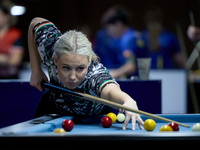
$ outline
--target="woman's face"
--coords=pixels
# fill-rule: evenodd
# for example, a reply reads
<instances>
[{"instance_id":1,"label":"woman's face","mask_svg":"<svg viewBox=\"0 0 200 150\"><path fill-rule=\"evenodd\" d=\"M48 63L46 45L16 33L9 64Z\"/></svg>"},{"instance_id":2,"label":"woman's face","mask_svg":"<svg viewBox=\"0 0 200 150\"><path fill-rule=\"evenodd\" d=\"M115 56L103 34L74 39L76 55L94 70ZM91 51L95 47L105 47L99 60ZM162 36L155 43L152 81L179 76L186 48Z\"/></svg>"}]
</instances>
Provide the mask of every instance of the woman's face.
<instances>
[{"instance_id":1,"label":"woman's face","mask_svg":"<svg viewBox=\"0 0 200 150\"><path fill-rule=\"evenodd\" d=\"M80 84L83 80L87 72L88 68L90 64L90 63L88 60L87 56L78 55L74 54L62 54L58 59L57 61L54 56L54 61L57 67L59 78L64 85L69 89L74 89L78 86L80 85Z\"/></svg>"}]
</instances>

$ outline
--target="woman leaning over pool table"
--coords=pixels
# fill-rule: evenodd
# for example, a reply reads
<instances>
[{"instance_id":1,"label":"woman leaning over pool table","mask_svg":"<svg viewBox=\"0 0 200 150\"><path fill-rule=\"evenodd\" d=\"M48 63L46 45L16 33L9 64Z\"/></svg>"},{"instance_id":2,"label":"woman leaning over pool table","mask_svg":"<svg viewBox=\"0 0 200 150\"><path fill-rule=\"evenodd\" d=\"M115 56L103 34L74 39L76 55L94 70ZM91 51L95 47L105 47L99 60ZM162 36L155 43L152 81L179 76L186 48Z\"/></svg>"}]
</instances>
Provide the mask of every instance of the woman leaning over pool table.
<instances>
[{"instance_id":1,"label":"woman leaning over pool table","mask_svg":"<svg viewBox=\"0 0 200 150\"><path fill-rule=\"evenodd\" d=\"M117 83L109 73L109 72L102 64L98 62L98 58L94 52L93 52L91 44L84 34L80 32L70 30L62 35L55 25L51 22L43 18L34 18L30 24L28 34L28 42L32 75L31 73L30 84L42 92L41 81L49 82L41 67L41 61L48 69L50 81L52 84L61 86L71 90L82 92L95 96L96 96L136 109L138 109L136 102L127 94L122 91ZM63 115L84 115L105 114L111 111L111 108L103 104L73 97L57 91L51 90L47 90L43 95L38 105L35 116L38 117L47 114L57 113ZM125 130L128 123L132 118L132 130L135 130L136 119L141 130L142 129L143 121L140 117L140 115L125 110L126 116L122 129Z\"/></svg>"}]
</instances>

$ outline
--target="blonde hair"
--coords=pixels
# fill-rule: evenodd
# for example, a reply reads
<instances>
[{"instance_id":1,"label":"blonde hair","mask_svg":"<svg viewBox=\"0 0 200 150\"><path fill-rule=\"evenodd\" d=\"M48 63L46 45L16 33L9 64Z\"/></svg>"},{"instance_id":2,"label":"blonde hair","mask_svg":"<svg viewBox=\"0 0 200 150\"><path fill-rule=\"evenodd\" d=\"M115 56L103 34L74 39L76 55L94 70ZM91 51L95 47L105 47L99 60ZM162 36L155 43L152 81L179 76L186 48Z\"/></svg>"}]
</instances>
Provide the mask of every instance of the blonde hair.
<instances>
[{"instance_id":1,"label":"blonde hair","mask_svg":"<svg viewBox=\"0 0 200 150\"><path fill-rule=\"evenodd\" d=\"M54 49L55 51L55 55L56 59L59 59L60 55L65 54L76 54L80 55L87 56L89 61L93 60L94 61L99 62L99 59L97 55L93 52L91 43L87 38L82 32L79 32L74 30L70 30L62 35L59 40L55 43Z\"/></svg>"}]
</instances>

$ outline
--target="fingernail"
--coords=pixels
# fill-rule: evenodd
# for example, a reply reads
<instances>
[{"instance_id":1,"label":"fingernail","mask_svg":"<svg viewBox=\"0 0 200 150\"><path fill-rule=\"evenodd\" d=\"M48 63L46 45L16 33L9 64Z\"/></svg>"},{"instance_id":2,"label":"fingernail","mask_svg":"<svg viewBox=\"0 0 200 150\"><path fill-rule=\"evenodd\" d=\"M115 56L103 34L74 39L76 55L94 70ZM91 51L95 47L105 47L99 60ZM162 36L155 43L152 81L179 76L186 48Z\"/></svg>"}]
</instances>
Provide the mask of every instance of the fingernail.
<instances>
[{"instance_id":1,"label":"fingernail","mask_svg":"<svg viewBox=\"0 0 200 150\"><path fill-rule=\"evenodd\" d=\"M126 130L126 127L124 126L121 128L124 130Z\"/></svg>"}]
</instances>

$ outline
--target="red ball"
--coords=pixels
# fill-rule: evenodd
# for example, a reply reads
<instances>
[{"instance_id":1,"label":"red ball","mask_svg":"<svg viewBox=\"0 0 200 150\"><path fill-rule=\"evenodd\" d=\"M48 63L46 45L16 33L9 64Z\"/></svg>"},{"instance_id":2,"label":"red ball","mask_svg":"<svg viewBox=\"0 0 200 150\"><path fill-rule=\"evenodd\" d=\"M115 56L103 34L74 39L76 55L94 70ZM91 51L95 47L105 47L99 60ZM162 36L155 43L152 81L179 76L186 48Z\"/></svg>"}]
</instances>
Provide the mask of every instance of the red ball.
<instances>
[{"instance_id":1,"label":"red ball","mask_svg":"<svg viewBox=\"0 0 200 150\"><path fill-rule=\"evenodd\" d=\"M173 122L169 123L168 125L172 127L173 131L179 131L179 128L178 124L177 124Z\"/></svg>"},{"instance_id":2,"label":"red ball","mask_svg":"<svg viewBox=\"0 0 200 150\"><path fill-rule=\"evenodd\" d=\"M109 128L112 124L112 119L110 117L106 116L102 118L101 121L101 125L105 128Z\"/></svg>"},{"instance_id":3,"label":"red ball","mask_svg":"<svg viewBox=\"0 0 200 150\"><path fill-rule=\"evenodd\" d=\"M62 128L66 131L71 131L73 129L74 125L73 121L69 119L65 119L67 120L64 120L62 124Z\"/></svg>"}]
</instances>

